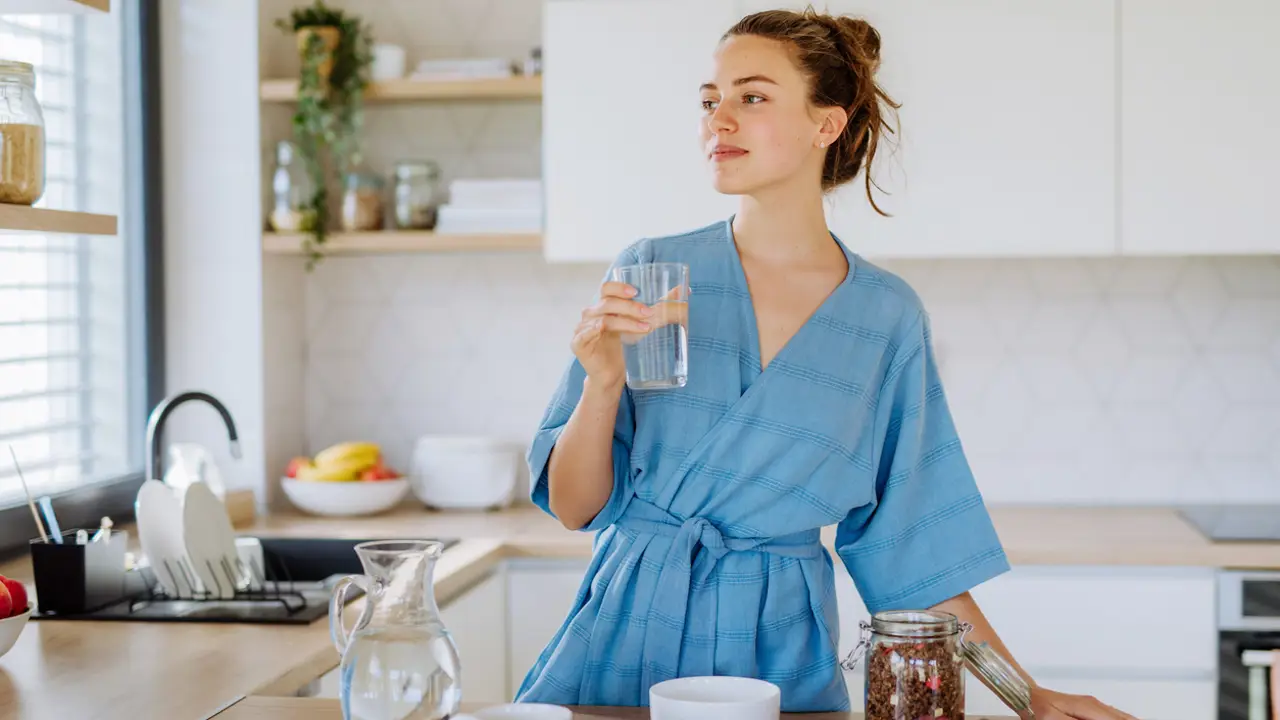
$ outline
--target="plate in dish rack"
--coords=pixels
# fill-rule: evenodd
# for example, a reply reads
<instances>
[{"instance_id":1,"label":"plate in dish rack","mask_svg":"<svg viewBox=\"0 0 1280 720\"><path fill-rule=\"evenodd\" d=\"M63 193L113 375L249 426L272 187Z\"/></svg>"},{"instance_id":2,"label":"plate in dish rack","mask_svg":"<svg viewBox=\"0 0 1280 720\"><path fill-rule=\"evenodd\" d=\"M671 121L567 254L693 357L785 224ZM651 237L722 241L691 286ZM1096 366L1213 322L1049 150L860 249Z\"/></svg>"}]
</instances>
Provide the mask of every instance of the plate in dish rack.
<instances>
[{"instance_id":1,"label":"plate in dish rack","mask_svg":"<svg viewBox=\"0 0 1280 720\"><path fill-rule=\"evenodd\" d=\"M234 596L240 577L234 530L223 504L203 482L194 482L184 490L181 513L183 536L188 558L203 590L211 596L229 600Z\"/></svg>"},{"instance_id":2,"label":"plate in dish rack","mask_svg":"<svg viewBox=\"0 0 1280 720\"><path fill-rule=\"evenodd\" d=\"M149 561L153 573L165 593L173 597L189 597L195 592L195 580L188 568L187 553L183 537L182 507L173 489L157 480L148 480L140 487L135 503L137 530L142 551Z\"/></svg>"}]
</instances>

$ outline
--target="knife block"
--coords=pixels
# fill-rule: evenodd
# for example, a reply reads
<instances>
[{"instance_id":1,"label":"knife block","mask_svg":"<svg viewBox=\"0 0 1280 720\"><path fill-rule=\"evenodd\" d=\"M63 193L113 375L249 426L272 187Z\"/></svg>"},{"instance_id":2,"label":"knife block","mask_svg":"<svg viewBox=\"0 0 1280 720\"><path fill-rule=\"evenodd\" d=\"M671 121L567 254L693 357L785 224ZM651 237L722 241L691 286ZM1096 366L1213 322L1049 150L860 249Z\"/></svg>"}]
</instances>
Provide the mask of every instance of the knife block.
<instances>
[{"instance_id":1,"label":"knife block","mask_svg":"<svg viewBox=\"0 0 1280 720\"><path fill-rule=\"evenodd\" d=\"M125 553L128 541L128 532L114 530L102 541L78 545L75 541L77 529L70 529L61 535L62 543L33 540L30 545L38 609L40 613L72 614L90 611L122 600L126 595Z\"/></svg>"}]
</instances>

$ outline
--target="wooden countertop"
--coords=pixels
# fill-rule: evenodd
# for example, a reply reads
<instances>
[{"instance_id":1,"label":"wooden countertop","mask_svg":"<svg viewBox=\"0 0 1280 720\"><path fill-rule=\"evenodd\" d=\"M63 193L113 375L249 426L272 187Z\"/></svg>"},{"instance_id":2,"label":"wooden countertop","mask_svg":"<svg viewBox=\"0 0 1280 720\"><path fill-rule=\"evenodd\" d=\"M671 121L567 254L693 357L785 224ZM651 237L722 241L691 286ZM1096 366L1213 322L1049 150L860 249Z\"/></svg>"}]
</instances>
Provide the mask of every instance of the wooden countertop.
<instances>
[{"instance_id":1,"label":"wooden countertop","mask_svg":"<svg viewBox=\"0 0 1280 720\"><path fill-rule=\"evenodd\" d=\"M205 719L245 696L284 696L336 666L338 660L323 620L306 627L249 625L69 621L31 621L12 650L0 660L0 720L59 717ZM1239 568L1280 568L1280 543L1211 543L1169 509L993 507L991 514L1014 565L1170 565ZM265 517L240 532L247 535L350 537L451 537L463 540L441 558L436 577L440 603L446 603L507 557L588 558L592 535L566 531L554 520L532 506L491 513L430 513L408 505L384 516L349 519L327 519L285 514ZM0 573L30 582L30 565L25 558L0 565ZM835 534L830 529L823 537L829 548ZM253 710L253 703L236 712Z\"/></svg>"},{"instance_id":2,"label":"wooden countertop","mask_svg":"<svg viewBox=\"0 0 1280 720\"><path fill-rule=\"evenodd\" d=\"M333 699L307 698L283 698L251 697L234 704L215 716L214 720L342 720L342 715L338 702ZM647 708L607 707L571 707L575 720L648 720L650 714ZM781 718L785 720L863 720L863 714L855 712L833 712L829 713L782 713ZM462 712L473 712L483 707L463 703ZM987 716L970 715L971 720L996 720Z\"/></svg>"},{"instance_id":3,"label":"wooden countertop","mask_svg":"<svg viewBox=\"0 0 1280 720\"><path fill-rule=\"evenodd\" d=\"M275 698L251 697L233 705L217 715L214 720L342 720L342 715L338 701L331 699L309 698ZM649 720L648 708L604 707L571 707L575 720ZM862 720L863 713L838 712L834 713L785 713L780 716L785 719L802 720ZM462 712L472 712L484 706L463 704Z\"/></svg>"}]
</instances>

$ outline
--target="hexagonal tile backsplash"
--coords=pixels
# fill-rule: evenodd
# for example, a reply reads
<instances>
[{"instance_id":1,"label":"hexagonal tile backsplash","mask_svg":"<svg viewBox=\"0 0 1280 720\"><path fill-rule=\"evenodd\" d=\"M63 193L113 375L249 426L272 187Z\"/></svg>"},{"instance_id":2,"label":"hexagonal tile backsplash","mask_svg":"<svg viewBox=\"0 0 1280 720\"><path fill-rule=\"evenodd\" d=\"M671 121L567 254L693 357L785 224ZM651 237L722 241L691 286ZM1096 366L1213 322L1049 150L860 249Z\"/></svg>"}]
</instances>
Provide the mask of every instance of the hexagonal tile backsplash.
<instances>
[{"instance_id":1,"label":"hexagonal tile backsplash","mask_svg":"<svg viewBox=\"0 0 1280 720\"><path fill-rule=\"evenodd\" d=\"M885 263L917 287L931 312L948 395L976 474L988 500L1011 503L1133 503L1225 500L1280 502L1280 258L1119 260L913 261ZM423 433L484 433L526 443L569 356L569 333L604 272L604 265L552 265L528 254L352 259L328 261L306 280L306 439L312 448L347 437L367 436L384 442L394 462L406 460L414 438Z\"/></svg>"},{"instance_id":2,"label":"hexagonal tile backsplash","mask_svg":"<svg viewBox=\"0 0 1280 720\"><path fill-rule=\"evenodd\" d=\"M1213 501L1280 502L1280 258L1152 258L1116 260L905 261L886 264L917 287L932 314L946 387L962 437L986 498L1005 503L1155 503ZM393 464L405 465L415 437L427 433L483 433L527 443L568 357L569 332L605 270L603 265L551 265L530 254L330 259L305 280L275 261L267 269L276 309L286 307L291 286L305 299L305 313L275 320L291 334L268 359L269 379L289 377L303 361L302 397L275 401L305 407L304 451L356 436L382 441ZM368 162L381 172L402 155L439 159L447 182L452 177L536 176L539 172L540 116L536 103L396 106L369 111ZM358 11L371 22L378 38L407 46L410 66L425 57L500 55L518 59L540 40L540 3L533 0L382 0L334 3ZM262 0L263 75L277 77L297 72L293 50L269 24L297 2ZM263 117L266 134L287 131L287 110L271 107Z\"/></svg>"}]
</instances>

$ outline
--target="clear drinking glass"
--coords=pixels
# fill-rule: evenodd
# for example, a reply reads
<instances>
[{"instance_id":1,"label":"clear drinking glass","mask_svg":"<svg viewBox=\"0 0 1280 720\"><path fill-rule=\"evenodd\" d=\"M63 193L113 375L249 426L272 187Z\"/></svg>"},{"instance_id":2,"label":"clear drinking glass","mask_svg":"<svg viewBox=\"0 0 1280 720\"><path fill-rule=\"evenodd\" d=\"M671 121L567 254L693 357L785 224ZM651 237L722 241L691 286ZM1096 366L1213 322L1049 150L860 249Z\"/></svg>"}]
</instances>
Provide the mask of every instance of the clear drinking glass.
<instances>
[{"instance_id":1,"label":"clear drinking glass","mask_svg":"<svg viewBox=\"0 0 1280 720\"><path fill-rule=\"evenodd\" d=\"M341 656L339 694L344 720L442 720L456 714L461 698L461 671L456 645L442 622L434 596L433 573L436 562L443 552L443 543L426 540L364 542L354 547L366 574L345 577L336 585L330 604L330 628L333 641ZM342 621L347 591L354 584L366 592L364 608L349 634Z\"/></svg>"},{"instance_id":2,"label":"clear drinking glass","mask_svg":"<svg viewBox=\"0 0 1280 720\"><path fill-rule=\"evenodd\" d=\"M651 306L656 311L647 320L651 327L647 334L622 334L627 386L634 390L677 388L685 386L688 375L688 319L689 267L679 263L647 263L615 268L610 279L636 287L637 293L633 300Z\"/></svg>"}]
</instances>

